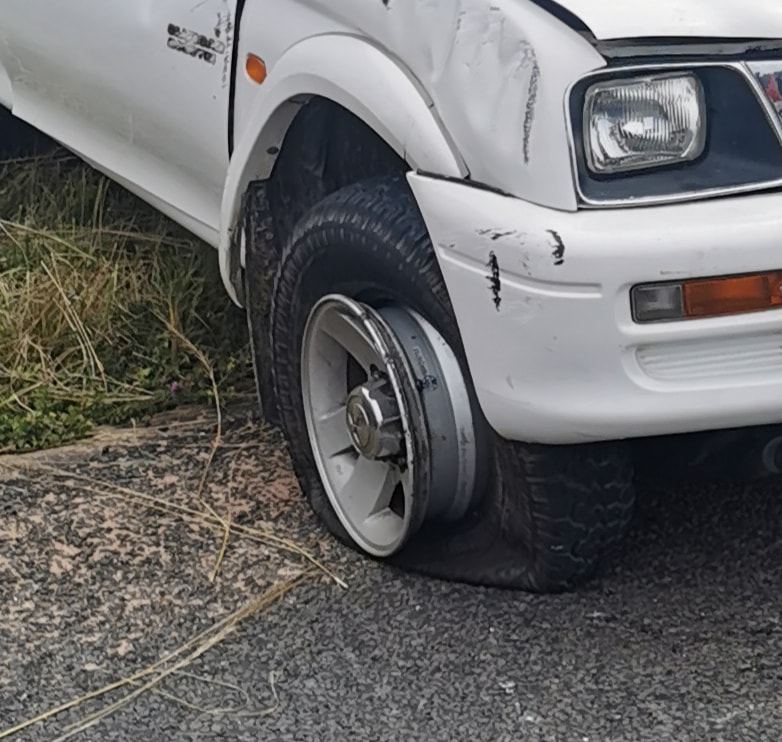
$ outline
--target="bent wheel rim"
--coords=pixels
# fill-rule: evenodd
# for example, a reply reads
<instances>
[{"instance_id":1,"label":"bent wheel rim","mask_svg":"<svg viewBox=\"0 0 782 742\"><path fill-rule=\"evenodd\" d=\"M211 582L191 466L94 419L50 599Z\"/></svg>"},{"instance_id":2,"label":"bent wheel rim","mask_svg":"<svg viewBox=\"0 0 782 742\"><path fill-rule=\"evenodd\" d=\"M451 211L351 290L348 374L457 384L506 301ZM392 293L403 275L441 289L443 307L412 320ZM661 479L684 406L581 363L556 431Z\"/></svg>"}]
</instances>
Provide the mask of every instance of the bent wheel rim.
<instances>
[{"instance_id":1,"label":"bent wheel rim","mask_svg":"<svg viewBox=\"0 0 782 742\"><path fill-rule=\"evenodd\" d=\"M414 501L415 463L409 453L413 449L409 410L402 389L392 350L378 331L377 324L383 321L368 308L343 296L326 296L314 308L306 326L302 348L302 389L308 434L318 470L331 505L350 536L360 548L375 556L386 557L399 551L411 534L414 517ZM386 458L370 458L359 451L348 424L349 369L351 364L358 365L369 382L375 373L386 380L399 414L400 454Z\"/></svg>"},{"instance_id":2,"label":"bent wheel rim","mask_svg":"<svg viewBox=\"0 0 782 742\"><path fill-rule=\"evenodd\" d=\"M306 324L301 353L301 379L306 425L313 455L325 492L342 525L359 548L377 557L388 557L399 551L425 520L459 520L473 503L477 462L475 434L469 396L457 359L435 328L415 312L395 305L376 310L341 295L327 295L315 305Z\"/></svg>"}]
</instances>

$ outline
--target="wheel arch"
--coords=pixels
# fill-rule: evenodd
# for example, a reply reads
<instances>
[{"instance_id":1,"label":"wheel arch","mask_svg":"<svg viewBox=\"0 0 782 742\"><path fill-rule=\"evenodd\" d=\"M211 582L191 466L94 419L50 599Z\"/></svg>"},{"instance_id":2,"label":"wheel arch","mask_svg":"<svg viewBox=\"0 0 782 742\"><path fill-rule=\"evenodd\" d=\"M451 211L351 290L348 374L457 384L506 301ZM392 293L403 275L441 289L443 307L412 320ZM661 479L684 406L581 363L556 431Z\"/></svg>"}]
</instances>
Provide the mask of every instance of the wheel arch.
<instances>
[{"instance_id":1,"label":"wheel arch","mask_svg":"<svg viewBox=\"0 0 782 742\"><path fill-rule=\"evenodd\" d=\"M269 180L286 145L286 136L303 107L313 100L325 100L346 111L358 120L413 170L432 173L447 177L464 178L469 173L433 109L432 101L411 74L387 53L366 40L346 35L335 34L311 38L294 45L274 66L251 107L244 128L236 139L224 190L221 209L220 268L226 288L235 302L243 304L242 286L243 244L240 225L244 200L251 182Z\"/></svg>"}]
</instances>

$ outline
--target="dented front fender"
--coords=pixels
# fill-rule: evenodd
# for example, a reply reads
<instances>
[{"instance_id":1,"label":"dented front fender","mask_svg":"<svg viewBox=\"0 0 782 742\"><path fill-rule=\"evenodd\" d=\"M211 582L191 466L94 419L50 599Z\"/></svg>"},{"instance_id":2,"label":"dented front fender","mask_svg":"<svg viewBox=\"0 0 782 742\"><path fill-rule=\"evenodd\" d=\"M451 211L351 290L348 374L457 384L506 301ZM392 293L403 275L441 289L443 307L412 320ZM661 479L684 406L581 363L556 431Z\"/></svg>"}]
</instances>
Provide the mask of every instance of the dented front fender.
<instances>
[{"instance_id":1,"label":"dented front fender","mask_svg":"<svg viewBox=\"0 0 782 742\"><path fill-rule=\"evenodd\" d=\"M538 204L569 210L576 208L564 105L568 87L587 72L605 66L605 60L581 35L529 0L452 0L448 2L429 0L344 0L338 4L327 0L309 0L309 4L357 28L402 61L433 100L434 108L467 165L472 179Z\"/></svg>"}]
</instances>

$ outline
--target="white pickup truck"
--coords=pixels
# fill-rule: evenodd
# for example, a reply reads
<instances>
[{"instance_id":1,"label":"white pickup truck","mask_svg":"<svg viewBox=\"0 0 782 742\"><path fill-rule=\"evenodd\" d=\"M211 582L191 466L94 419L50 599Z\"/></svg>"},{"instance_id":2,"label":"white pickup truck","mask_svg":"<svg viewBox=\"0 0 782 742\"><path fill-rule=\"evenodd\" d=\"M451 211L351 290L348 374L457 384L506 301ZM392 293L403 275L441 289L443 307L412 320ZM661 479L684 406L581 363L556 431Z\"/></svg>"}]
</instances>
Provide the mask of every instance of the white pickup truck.
<instances>
[{"instance_id":1,"label":"white pickup truck","mask_svg":"<svg viewBox=\"0 0 782 742\"><path fill-rule=\"evenodd\" d=\"M0 103L219 249L224 282L234 301L247 306L263 408L284 429L299 482L318 515L336 536L376 558L445 578L543 591L566 589L589 577L603 552L624 536L635 502L628 439L780 423L782 416L782 4L779 0L205 0L3 0L0 12Z\"/></svg>"}]
</instances>

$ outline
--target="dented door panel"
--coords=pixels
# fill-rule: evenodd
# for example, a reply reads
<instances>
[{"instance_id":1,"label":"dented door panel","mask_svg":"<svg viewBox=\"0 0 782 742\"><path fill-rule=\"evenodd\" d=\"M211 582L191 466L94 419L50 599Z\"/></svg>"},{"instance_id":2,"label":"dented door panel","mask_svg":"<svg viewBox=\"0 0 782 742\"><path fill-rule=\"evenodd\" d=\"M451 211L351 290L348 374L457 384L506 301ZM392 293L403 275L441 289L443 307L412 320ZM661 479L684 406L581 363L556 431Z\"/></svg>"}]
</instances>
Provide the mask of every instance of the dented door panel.
<instances>
[{"instance_id":1,"label":"dented door panel","mask_svg":"<svg viewBox=\"0 0 782 742\"><path fill-rule=\"evenodd\" d=\"M107 3L100 0L72 0L67 3L52 3L45 0L4 0L0 33L5 42L0 48L0 68L8 70L15 114L48 133L135 190L155 197L158 205L170 212L185 212L202 225L195 230L202 234L217 230L219 200L228 159L227 134L235 0L208 0L196 3L183 0L127 0L121 3ZM4 91L0 74L0 96Z\"/></svg>"}]
</instances>

